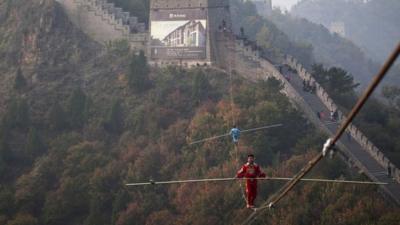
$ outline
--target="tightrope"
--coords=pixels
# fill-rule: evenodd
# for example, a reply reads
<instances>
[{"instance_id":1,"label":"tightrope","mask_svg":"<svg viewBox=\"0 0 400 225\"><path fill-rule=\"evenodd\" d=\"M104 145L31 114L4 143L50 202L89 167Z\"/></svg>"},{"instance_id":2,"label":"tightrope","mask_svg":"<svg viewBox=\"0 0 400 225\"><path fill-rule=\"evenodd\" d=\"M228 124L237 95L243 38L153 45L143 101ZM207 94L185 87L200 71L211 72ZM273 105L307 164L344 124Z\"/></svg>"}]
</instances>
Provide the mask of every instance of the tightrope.
<instances>
[{"instance_id":1,"label":"tightrope","mask_svg":"<svg viewBox=\"0 0 400 225\"><path fill-rule=\"evenodd\" d=\"M188 183L211 182L237 181L250 180L276 181L289 181L294 179L295 178L281 177L267 177L263 178L218 178L196 179L181 180L161 181L153 181L137 183L129 183L125 185L128 186L137 186L156 185L177 184ZM307 178L303 179L299 179L302 181L307 182L312 182L335 183L354 184L373 185L387 185L387 183L379 182L360 181L348 180L342 180L320 179L316 179Z\"/></svg>"},{"instance_id":2,"label":"tightrope","mask_svg":"<svg viewBox=\"0 0 400 225\"><path fill-rule=\"evenodd\" d=\"M273 124L275 125L271 125L254 128L243 130L242 129L241 133L253 132L255 131L267 129L279 127L283 126L283 124ZM228 136L230 136L230 133L226 133L224 134L215 136L206 138L189 143L191 145L196 144L213 140Z\"/></svg>"},{"instance_id":3,"label":"tightrope","mask_svg":"<svg viewBox=\"0 0 400 225\"><path fill-rule=\"evenodd\" d=\"M360 98L349 114L349 115L340 127L332 138L328 139L324 148L329 150L332 149L350 124L369 98L376 88L380 83L388 71L394 63L400 53L400 43L398 43L394 51L389 57L379 72L374 78L364 93ZM292 190L299 181L311 171L314 167L325 155L321 152L311 160L296 176L280 189L276 195L272 195L271 199L264 203L260 209L264 209L274 207L288 192ZM241 224L247 224L251 223L255 219L257 215L261 210L254 212Z\"/></svg>"}]
</instances>

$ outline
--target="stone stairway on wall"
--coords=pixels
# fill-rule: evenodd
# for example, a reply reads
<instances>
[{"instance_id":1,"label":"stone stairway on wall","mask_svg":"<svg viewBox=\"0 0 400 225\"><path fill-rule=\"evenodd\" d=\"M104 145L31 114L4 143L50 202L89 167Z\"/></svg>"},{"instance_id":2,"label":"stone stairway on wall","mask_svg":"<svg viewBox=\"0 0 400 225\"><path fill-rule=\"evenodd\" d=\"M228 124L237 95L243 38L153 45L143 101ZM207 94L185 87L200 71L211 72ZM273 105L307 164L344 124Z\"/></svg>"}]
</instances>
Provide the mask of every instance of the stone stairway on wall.
<instances>
[{"instance_id":1,"label":"stone stairway on wall","mask_svg":"<svg viewBox=\"0 0 400 225\"><path fill-rule=\"evenodd\" d=\"M144 23L140 23L137 17L131 16L128 12L124 12L121 8L115 7L114 3L108 3L107 0L57 0L65 10L71 21L85 33L93 39L98 42L105 45L111 42L121 40L127 40L133 50L147 50L148 34Z\"/></svg>"},{"instance_id":2,"label":"stone stairway on wall","mask_svg":"<svg viewBox=\"0 0 400 225\"><path fill-rule=\"evenodd\" d=\"M240 74L250 79L261 79L264 73L262 69L261 64L255 59L259 58L258 52L253 50L255 49L251 46L247 46L245 40L237 38L234 34L227 32L220 31L217 35L217 39L215 40L217 48L215 50L216 53L214 61L215 60L214 66L227 70L231 69L236 71Z\"/></svg>"},{"instance_id":3,"label":"stone stairway on wall","mask_svg":"<svg viewBox=\"0 0 400 225\"><path fill-rule=\"evenodd\" d=\"M283 63L291 67L297 73L291 74L291 81L289 82L282 73L275 68L267 59L262 58L254 44L247 45L244 41L239 39L235 41L235 48L229 50L230 54L234 54L235 60L234 69L238 71L245 76L253 80L262 79L273 77L281 81L284 85L283 91L305 114L316 127L331 136L335 133L338 128L339 124L321 120L317 116L317 112L324 111L328 113L331 110L338 110L342 119L346 119L323 88L312 77L293 57L287 56ZM400 205L400 170L384 156L384 154L353 124L347 129L351 137L342 137L337 144L342 151L344 158L349 164L358 168L373 181L385 182L389 184L380 186L380 191L387 197ZM302 90L302 84L303 80L308 80L317 86L317 90L315 94L311 94ZM387 174L388 167L390 167L392 172L392 178L389 178Z\"/></svg>"}]
</instances>

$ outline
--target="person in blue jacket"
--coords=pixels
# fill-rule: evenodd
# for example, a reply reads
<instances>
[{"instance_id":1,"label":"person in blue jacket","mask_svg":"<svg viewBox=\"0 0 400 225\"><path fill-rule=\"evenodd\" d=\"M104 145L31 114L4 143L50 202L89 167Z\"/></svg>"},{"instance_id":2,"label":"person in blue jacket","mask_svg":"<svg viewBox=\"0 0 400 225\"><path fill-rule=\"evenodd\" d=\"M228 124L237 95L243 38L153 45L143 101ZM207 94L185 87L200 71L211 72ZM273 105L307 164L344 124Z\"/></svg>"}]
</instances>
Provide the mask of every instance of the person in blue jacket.
<instances>
[{"instance_id":1,"label":"person in blue jacket","mask_svg":"<svg viewBox=\"0 0 400 225\"><path fill-rule=\"evenodd\" d=\"M236 125L231 129L230 134L235 145L236 143L236 146L238 142L240 137L240 133L241 133L240 129L238 129L238 128Z\"/></svg>"}]
</instances>

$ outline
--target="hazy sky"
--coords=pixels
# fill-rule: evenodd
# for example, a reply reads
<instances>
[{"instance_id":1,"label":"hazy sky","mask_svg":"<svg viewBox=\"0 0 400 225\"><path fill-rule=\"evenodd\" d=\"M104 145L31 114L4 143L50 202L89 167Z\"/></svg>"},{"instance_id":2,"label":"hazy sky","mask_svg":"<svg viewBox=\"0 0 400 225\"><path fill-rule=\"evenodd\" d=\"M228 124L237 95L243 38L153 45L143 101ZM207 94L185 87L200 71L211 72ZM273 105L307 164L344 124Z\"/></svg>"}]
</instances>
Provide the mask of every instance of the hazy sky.
<instances>
[{"instance_id":1,"label":"hazy sky","mask_svg":"<svg viewBox=\"0 0 400 225\"><path fill-rule=\"evenodd\" d=\"M294 5L299 1L301 0L272 0L273 7L281 7L279 8L290 10L290 8Z\"/></svg>"}]
</instances>

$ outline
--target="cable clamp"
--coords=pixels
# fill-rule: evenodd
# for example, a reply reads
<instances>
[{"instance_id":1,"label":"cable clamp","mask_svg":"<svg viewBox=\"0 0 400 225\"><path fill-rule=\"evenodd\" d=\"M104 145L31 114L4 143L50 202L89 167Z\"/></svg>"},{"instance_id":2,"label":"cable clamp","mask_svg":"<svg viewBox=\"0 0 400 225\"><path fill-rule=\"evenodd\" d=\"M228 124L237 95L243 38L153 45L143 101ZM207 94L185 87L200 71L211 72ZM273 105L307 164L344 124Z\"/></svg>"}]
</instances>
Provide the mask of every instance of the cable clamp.
<instances>
[{"instance_id":1,"label":"cable clamp","mask_svg":"<svg viewBox=\"0 0 400 225\"><path fill-rule=\"evenodd\" d=\"M323 146L322 155L325 157L329 150L331 150L332 146L333 148L332 144L332 140L333 141L330 137L324 144Z\"/></svg>"}]
</instances>

